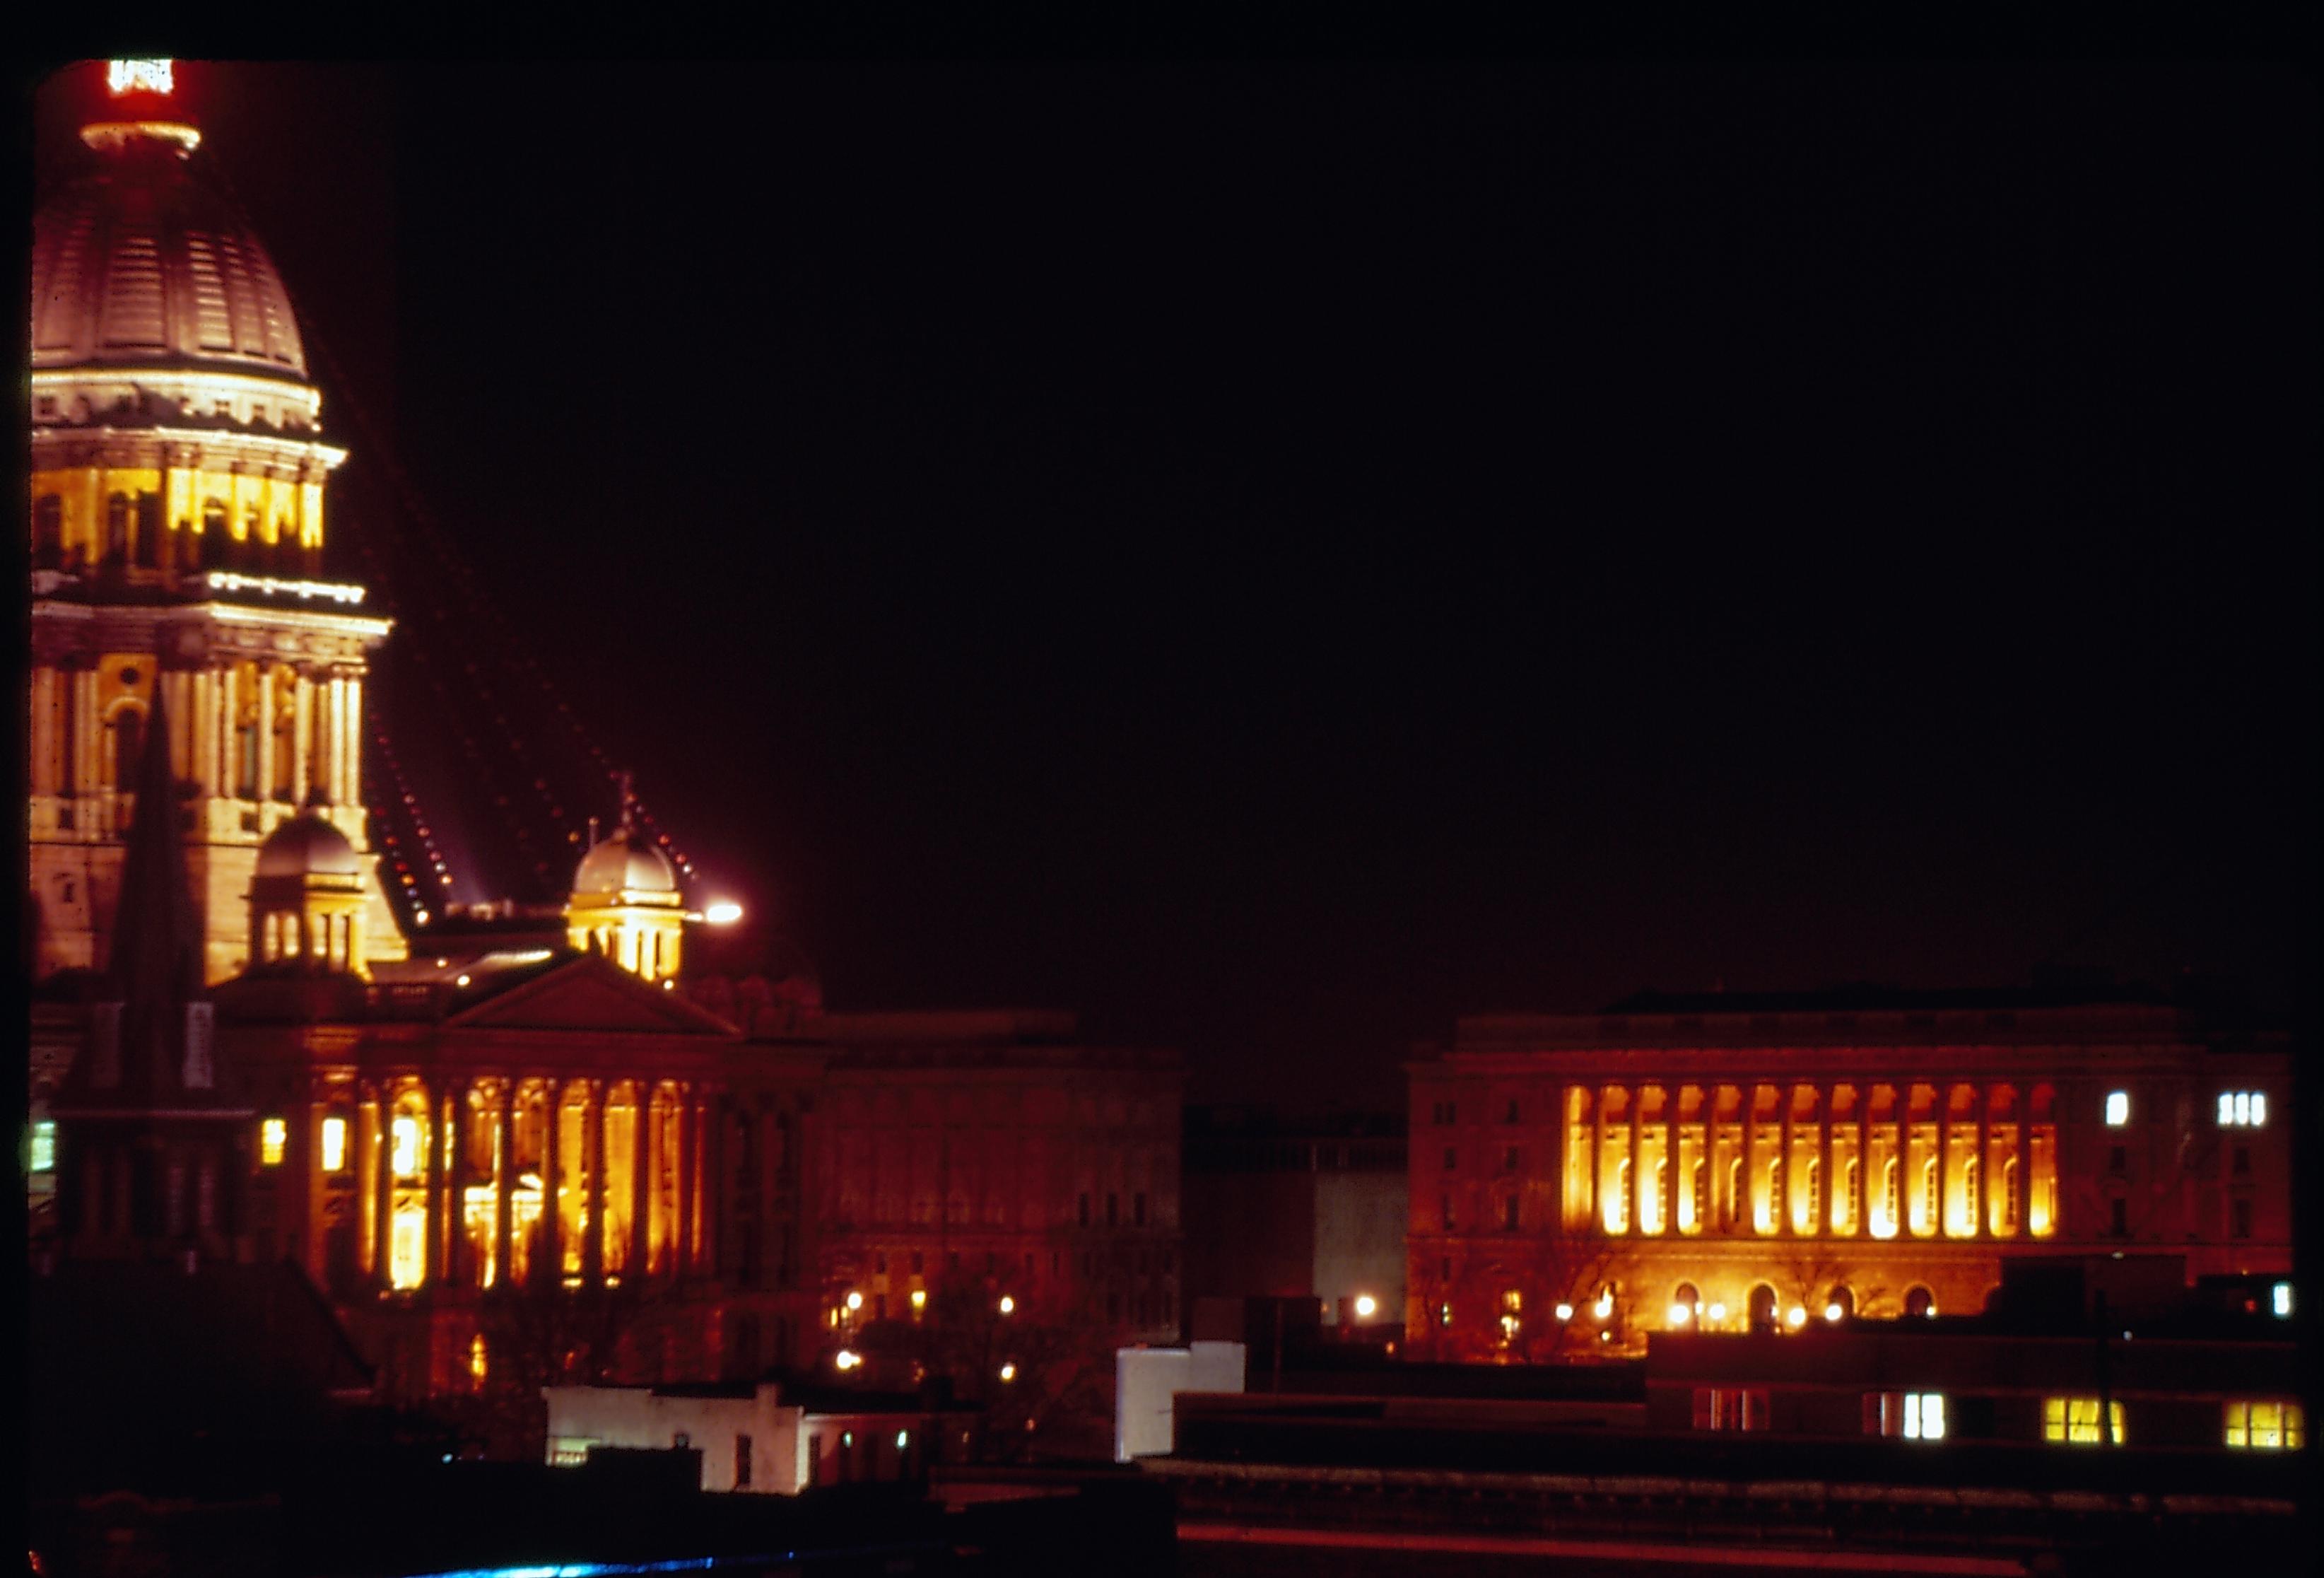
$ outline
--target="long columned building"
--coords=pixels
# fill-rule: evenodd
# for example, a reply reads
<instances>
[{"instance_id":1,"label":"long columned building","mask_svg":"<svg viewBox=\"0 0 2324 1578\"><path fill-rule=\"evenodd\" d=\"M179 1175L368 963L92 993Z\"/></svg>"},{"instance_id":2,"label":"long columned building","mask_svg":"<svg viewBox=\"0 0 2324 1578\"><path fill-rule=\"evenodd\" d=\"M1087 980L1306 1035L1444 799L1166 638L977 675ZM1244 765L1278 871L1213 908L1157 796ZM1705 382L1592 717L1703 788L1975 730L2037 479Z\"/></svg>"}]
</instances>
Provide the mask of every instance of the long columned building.
<instances>
[{"instance_id":1,"label":"long columned building","mask_svg":"<svg viewBox=\"0 0 2324 1578\"><path fill-rule=\"evenodd\" d=\"M2048 1001L2031 994L1855 994L1825 999L1640 998L1600 1016L1499 1016L1462 1020L1452 1047L1413 1063L1407 1328L1416 1352L1524 1356L1630 1345L1647 1330L1783 1328L1821 1319L1980 1309L2009 1255L2129 1251L2185 1255L2189 1276L2291 1269L2289 1062L2282 1040L2219 1032L2159 1001Z\"/></svg>"}]
</instances>

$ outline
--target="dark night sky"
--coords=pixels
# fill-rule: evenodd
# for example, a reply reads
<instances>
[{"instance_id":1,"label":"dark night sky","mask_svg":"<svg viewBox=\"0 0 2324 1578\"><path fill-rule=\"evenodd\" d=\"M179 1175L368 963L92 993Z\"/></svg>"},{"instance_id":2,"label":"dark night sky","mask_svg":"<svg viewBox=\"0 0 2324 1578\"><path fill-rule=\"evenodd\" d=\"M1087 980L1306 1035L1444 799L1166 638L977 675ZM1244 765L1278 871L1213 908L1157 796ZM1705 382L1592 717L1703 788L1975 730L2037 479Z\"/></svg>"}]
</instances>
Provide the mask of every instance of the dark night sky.
<instances>
[{"instance_id":1,"label":"dark night sky","mask_svg":"<svg viewBox=\"0 0 2324 1578\"><path fill-rule=\"evenodd\" d=\"M2017 983L2047 959L2162 981L2184 966L2227 974L2282 1012L2312 954L2318 781L2317 104L2300 76L2263 69L498 67L418 71L220 69L203 119L293 291L519 634L719 886L788 923L841 1007L1020 1003L1078 1007L1097 1034L1184 1046L1198 1097L1397 1099L1397 1059L1466 1010L1593 1008L1632 990Z\"/></svg>"}]
</instances>

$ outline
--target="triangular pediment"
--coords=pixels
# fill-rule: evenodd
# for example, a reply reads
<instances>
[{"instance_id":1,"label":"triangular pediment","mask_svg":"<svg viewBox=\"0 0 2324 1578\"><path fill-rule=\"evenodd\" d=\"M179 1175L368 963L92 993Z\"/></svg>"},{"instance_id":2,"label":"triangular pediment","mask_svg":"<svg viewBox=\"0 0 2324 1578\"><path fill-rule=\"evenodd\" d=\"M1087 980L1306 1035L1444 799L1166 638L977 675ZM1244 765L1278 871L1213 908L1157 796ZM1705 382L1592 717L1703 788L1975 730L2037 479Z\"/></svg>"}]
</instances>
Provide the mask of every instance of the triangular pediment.
<instances>
[{"instance_id":1,"label":"triangular pediment","mask_svg":"<svg viewBox=\"0 0 2324 1578\"><path fill-rule=\"evenodd\" d=\"M680 997L677 992L651 985L602 957L586 954L528 977L448 1017L447 1025L484 1029L589 1031L617 1034L691 1035L732 1038L739 1033L727 1022Z\"/></svg>"}]
</instances>

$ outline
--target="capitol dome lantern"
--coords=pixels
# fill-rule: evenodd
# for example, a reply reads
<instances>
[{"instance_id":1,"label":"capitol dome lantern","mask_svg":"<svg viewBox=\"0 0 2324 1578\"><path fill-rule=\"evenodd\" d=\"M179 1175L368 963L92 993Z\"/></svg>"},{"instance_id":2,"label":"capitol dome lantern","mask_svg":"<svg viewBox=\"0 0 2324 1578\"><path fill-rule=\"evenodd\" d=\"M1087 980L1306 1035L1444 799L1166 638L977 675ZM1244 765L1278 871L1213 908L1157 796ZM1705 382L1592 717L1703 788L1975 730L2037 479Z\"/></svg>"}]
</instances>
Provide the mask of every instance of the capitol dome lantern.
<instances>
[{"instance_id":1,"label":"capitol dome lantern","mask_svg":"<svg viewBox=\"0 0 2324 1578\"><path fill-rule=\"evenodd\" d=\"M678 974L685 912L676 871L670 860L635 821L634 804L624 781L622 821L608 836L593 842L578 864L567 909L568 937L574 947L598 952L648 981L669 980Z\"/></svg>"},{"instance_id":2,"label":"capitol dome lantern","mask_svg":"<svg viewBox=\"0 0 2324 1578\"><path fill-rule=\"evenodd\" d=\"M341 831L311 808L305 814L281 824L259 845L249 896L251 964L367 976L364 953L364 868L362 856Z\"/></svg>"}]
</instances>

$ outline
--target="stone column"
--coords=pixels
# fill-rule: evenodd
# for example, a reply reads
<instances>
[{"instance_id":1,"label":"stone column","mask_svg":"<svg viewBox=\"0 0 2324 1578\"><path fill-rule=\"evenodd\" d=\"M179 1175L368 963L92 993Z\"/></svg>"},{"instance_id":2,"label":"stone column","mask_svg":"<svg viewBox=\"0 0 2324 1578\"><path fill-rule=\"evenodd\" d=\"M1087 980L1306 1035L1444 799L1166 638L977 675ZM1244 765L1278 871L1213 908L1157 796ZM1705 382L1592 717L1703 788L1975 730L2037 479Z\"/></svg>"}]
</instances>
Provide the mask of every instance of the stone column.
<instances>
[{"instance_id":1,"label":"stone column","mask_svg":"<svg viewBox=\"0 0 2324 1578\"><path fill-rule=\"evenodd\" d=\"M294 807L304 807L314 781L312 739L315 687L311 675L302 668L293 672L293 723L291 732L292 766L292 798Z\"/></svg>"},{"instance_id":2,"label":"stone column","mask_svg":"<svg viewBox=\"0 0 2324 1578\"><path fill-rule=\"evenodd\" d=\"M194 778L198 780L201 796L213 797L219 793L216 773L218 759L217 738L217 669L206 667L195 675ZM208 832L205 824L204 835Z\"/></svg>"},{"instance_id":3,"label":"stone column","mask_svg":"<svg viewBox=\"0 0 2324 1578\"><path fill-rule=\"evenodd\" d=\"M1795 1236L1793 1201L1796 1186L1794 1152L1796 1135L1795 1107L1796 1087L1788 1081L1778 1086L1783 1105L1776 1176L1781 1186L1774 1191L1773 1204L1777 1234L1786 1237Z\"/></svg>"},{"instance_id":4,"label":"stone column","mask_svg":"<svg viewBox=\"0 0 2324 1578\"><path fill-rule=\"evenodd\" d=\"M586 1287L601 1287L604 1280L604 1106L608 1086L604 1080L591 1080L585 1083L584 1140L586 1174L582 1274Z\"/></svg>"},{"instance_id":5,"label":"stone column","mask_svg":"<svg viewBox=\"0 0 2324 1578\"><path fill-rule=\"evenodd\" d=\"M778 1285L776 1230L780 1186L779 1130L774 1105L771 1102L758 1118L761 1131L757 1233L759 1243L759 1285L765 1287ZM1024 1186L1021 1177L1018 1198L1021 1222L1032 1191Z\"/></svg>"},{"instance_id":6,"label":"stone column","mask_svg":"<svg viewBox=\"0 0 2324 1578\"><path fill-rule=\"evenodd\" d=\"M1591 1118L1591 1147L1588 1160L1588 1192L1591 1233L1602 1235L1605 1231L1602 1205L1604 1154L1606 1132L1604 1108L1605 1088L1601 1084L1590 1086Z\"/></svg>"},{"instance_id":7,"label":"stone column","mask_svg":"<svg viewBox=\"0 0 2324 1578\"><path fill-rule=\"evenodd\" d=\"M392 1287L392 1193L393 1105L391 1094L383 1086L374 1098L376 1145L374 1171L374 1263L373 1269L375 1284L383 1292Z\"/></svg>"},{"instance_id":8,"label":"stone column","mask_svg":"<svg viewBox=\"0 0 2324 1578\"><path fill-rule=\"evenodd\" d=\"M346 680L346 760L343 780L345 802L351 805L362 804L361 761L364 739L362 719L362 678L352 674Z\"/></svg>"},{"instance_id":9,"label":"stone column","mask_svg":"<svg viewBox=\"0 0 2324 1578\"><path fill-rule=\"evenodd\" d=\"M240 793L240 752L238 747L238 676L230 661L221 671L219 689L220 719L218 730L219 795L227 798L237 798Z\"/></svg>"},{"instance_id":10,"label":"stone column","mask_svg":"<svg viewBox=\"0 0 2324 1578\"><path fill-rule=\"evenodd\" d=\"M499 1143L495 1170L494 1287L504 1293L512 1288L513 1194L518 1174L515 1127L516 1079L512 1074L504 1075L500 1082L498 1122Z\"/></svg>"},{"instance_id":11,"label":"stone column","mask_svg":"<svg viewBox=\"0 0 2324 1578\"><path fill-rule=\"evenodd\" d=\"M2013 1084L2010 1088L2012 1095L2012 1112L2015 1118L2011 1160L2015 1163L2010 1181L2013 1236L2022 1239L2030 1236L2030 1223L2025 1213L2031 1166L2031 1137L2030 1112L2026 1103L2028 1092Z\"/></svg>"},{"instance_id":12,"label":"stone column","mask_svg":"<svg viewBox=\"0 0 2324 1578\"><path fill-rule=\"evenodd\" d=\"M469 1132L471 1081L464 1077L454 1082L451 1091L452 1119L447 1133L450 1148L448 1196L447 1209L447 1282L455 1287L470 1288L475 1284L475 1258L468 1234L466 1214L466 1196L471 1179ZM351 935L343 946L352 947Z\"/></svg>"},{"instance_id":13,"label":"stone column","mask_svg":"<svg viewBox=\"0 0 2324 1578\"><path fill-rule=\"evenodd\" d=\"M1869 1236L1869 1200L1873 1184L1868 1149L1868 1112L1872 1096L1872 1086L1868 1083L1860 1081L1856 1084L1856 1183L1851 1194L1851 1218L1855 1231L1858 1235Z\"/></svg>"},{"instance_id":14,"label":"stone column","mask_svg":"<svg viewBox=\"0 0 2324 1578\"><path fill-rule=\"evenodd\" d=\"M103 722L98 715L97 674L93 667L82 667L73 670L77 717L79 725L75 743L78 760L74 771L74 793L90 793L102 786Z\"/></svg>"},{"instance_id":15,"label":"stone column","mask_svg":"<svg viewBox=\"0 0 2324 1578\"><path fill-rule=\"evenodd\" d=\"M631 1233L629 1262L624 1279L632 1283L642 1281L650 1275L650 1213L653 1206L650 1159L651 1084L641 1079L632 1083L633 1097Z\"/></svg>"},{"instance_id":16,"label":"stone column","mask_svg":"<svg viewBox=\"0 0 2324 1578\"><path fill-rule=\"evenodd\" d=\"M445 1157L447 1134L443 1118L444 1102L441 1088L430 1084L423 1087L428 1125L424 1162L425 1186L424 1203L425 1219L422 1287L434 1287L443 1278Z\"/></svg>"},{"instance_id":17,"label":"stone column","mask_svg":"<svg viewBox=\"0 0 2324 1578\"><path fill-rule=\"evenodd\" d=\"M38 797L55 794L56 775L53 752L56 734L54 724L55 671L46 668L35 668L32 676L29 734L29 757L32 792Z\"/></svg>"},{"instance_id":18,"label":"stone column","mask_svg":"<svg viewBox=\"0 0 2324 1578\"><path fill-rule=\"evenodd\" d=\"M553 1077L543 1082L547 1122L543 1140L543 1198L540 1232L537 1248L538 1260L533 1269L539 1288L553 1290L562 1287L562 1232L560 1195L562 1184L560 1146L562 1085Z\"/></svg>"},{"instance_id":19,"label":"stone column","mask_svg":"<svg viewBox=\"0 0 2324 1578\"><path fill-rule=\"evenodd\" d=\"M698 1142L690 1084L681 1084L676 1087L678 1134L675 1235L672 1246L673 1273L681 1279L692 1273L692 1246L694 1238L693 1181Z\"/></svg>"},{"instance_id":20,"label":"stone column","mask_svg":"<svg viewBox=\"0 0 2324 1578\"><path fill-rule=\"evenodd\" d=\"M257 764L257 781L254 787L254 798L262 804L272 797L275 774L274 753L276 705L273 689L274 683L273 666L271 661L261 660L258 671L258 697L256 724ZM262 817L259 831L263 834L267 829Z\"/></svg>"},{"instance_id":21,"label":"stone column","mask_svg":"<svg viewBox=\"0 0 2324 1578\"><path fill-rule=\"evenodd\" d=\"M1664 1114L1665 1139L1660 1194L1660 1232L1665 1236L1676 1236L1679 1231L1675 1213L1675 1202L1679 1180L1681 1147L1679 1117L1683 1085L1665 1086Z\"/></svg>"},{"instance_id":22,"label":"stone column","mask_svg":"<svg viewBox=\"0 0 2324 1578\"><path fill-rule=\"evenodd\" d=\"M1972 1237L1982 1239L1990 1235L1986 1203L1990 1192L1987 1172L1989 1167L1988 1143L1990 1089L1981 1083L1977 1088L1975 1122L1975 1162L1974 1186L1969 1189L1968 1204Z\"/></svg>"},{"instance_id":23,"label":"stone column","mask_svg":"<svg viewBox=\"0 0 2324 1578\"><path fill-rule=\"evenodd\" d=\"M1635 1236L1640 1232L1642 1218L1640 1210L1649 1185L1643 1175L1643 1128L1641 1104L1643 1087L1632 1086L1626 1089L1626 1116L1628 1126L1629 1185L1624 1203L1626 1233Z\"/></svg>"}]
</instances>

